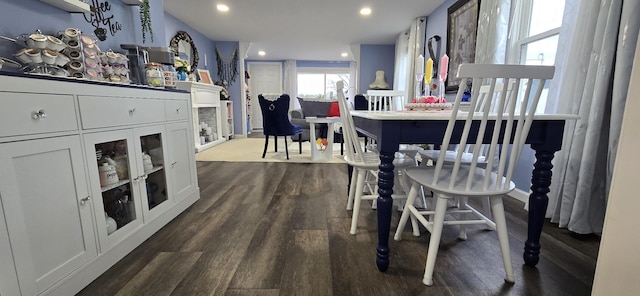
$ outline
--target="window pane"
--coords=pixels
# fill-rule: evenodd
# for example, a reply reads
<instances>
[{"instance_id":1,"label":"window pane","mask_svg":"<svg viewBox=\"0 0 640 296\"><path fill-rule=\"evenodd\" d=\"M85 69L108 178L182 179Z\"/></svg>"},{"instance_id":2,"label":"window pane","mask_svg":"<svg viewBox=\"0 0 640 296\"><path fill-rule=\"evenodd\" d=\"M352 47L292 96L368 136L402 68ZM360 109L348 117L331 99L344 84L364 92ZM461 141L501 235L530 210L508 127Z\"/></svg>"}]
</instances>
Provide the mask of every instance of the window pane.
<instances>
[{"instance_id":1,"label":"window pane","mask_svg":"<svg viewBox=\"0 0 640 296\"><path fill-rule=\"evenodd\" d=\"M336 84L339 80L343 80L344 82L344 89L345 91L349 89L349 74L327 74L326 77L326 98L327 98L331 99L336 98L337 94L336 93Z\"/></svg>"},{"instance_id":2,"label":"window pane","mask_svg":"<svg viewBox=\"0 0 640 296\"><path fill-rule=\"evenodd\" d=\"M529 37L561 26L565 2L564 0L533 0L531 16L531 21L529 29Z\"/></svg>"},{"instance_id":3,"label":"window pane","mask_svg":"<svg viewBox=\"0 0 640 296\"><path fill-rule=\"evenodd\" d=\"M313 98L319 98L324 96L325 89L324 84L324 74L309 74L299 73L297 79L298 77L298 86L297 84L298 97Z\"/></svg>"},{"instance_id":4,"label":"window pane","mask_svg":"<svg viewBox=\"0 0 640 296\"><path fill-rule=\"evenodd\" d=\"M558 41L558 35L554 35L549 37L526 44L523 45L521 50L523 59L522 63L528 65L555 65L555 58Z\"/></svg>"}]
</instances>

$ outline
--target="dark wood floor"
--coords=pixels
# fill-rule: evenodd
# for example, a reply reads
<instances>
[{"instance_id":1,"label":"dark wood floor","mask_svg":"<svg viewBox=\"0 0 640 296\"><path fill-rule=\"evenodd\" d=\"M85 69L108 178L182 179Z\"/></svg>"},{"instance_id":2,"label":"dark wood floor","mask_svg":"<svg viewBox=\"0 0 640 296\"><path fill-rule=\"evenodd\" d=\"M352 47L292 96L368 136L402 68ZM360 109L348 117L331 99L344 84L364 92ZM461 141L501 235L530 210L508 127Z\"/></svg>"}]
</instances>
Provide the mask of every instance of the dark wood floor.
<instances>
[{"instance_id":1,"label":"dark wood floor","mask_svg":"<svg viewBox=\"0 0 640 296\"><path fill-rule=\"evenodd\" d=\"M522 253L526 232L526 213L521 202L509 198L505 201L516 282L512 285L503 282L504 273L495 231L487 231L470 225L467 241L458 241L455 226L445 227L436 265L433 287L422 285L429 233L423 230L422 237L412 237L408 226L402 242L394 242L390 233L391 263L387 273L378 272L375 265L376 213L364 204L357 235L349 235L351 211L345 210L347 189L347 166L342 164L235 163L229 162L198 162L198 171L201 199L84 289L79 295L376 295L590 295L599 244L597 237L574 237L567 231L549 223L545 225L541 241L543 247L540 263L534 268L523 265ZM396 224L400 213L393 213L392 230Z\"/></svg>"}]
</instances>

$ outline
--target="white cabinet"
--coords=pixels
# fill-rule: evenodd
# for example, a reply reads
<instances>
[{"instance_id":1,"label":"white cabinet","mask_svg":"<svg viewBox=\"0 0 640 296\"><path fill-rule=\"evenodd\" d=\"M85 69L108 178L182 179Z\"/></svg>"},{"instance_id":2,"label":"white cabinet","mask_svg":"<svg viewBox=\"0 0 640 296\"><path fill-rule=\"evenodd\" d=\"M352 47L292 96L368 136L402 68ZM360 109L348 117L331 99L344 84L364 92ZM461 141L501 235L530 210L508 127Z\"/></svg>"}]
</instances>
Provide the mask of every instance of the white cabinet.
<instances>
[{"instance_id":1,"label":"white cabinet","mask_svg":"<svg viewBox=\"0 0 640 296\"><path fill-rule=\"evenodd\" d=\"M222 131L223 135L227 140L231 139L234 133L233 116L233 102L231 101L221 101L222 103Z\"/></svg>"},{"instance_id":2,"label":"white cabinet","mask_svg":"<svg viewBox=\"0 0 640 296\"><path fill-rule=\"evenodd\" d=\"M5 221L4 212L1 202L0 205L0 295L20 295L17 276L15 270L15 266L8 233Z\"/></svg>"},{"instance_id":3,"label":"white cabinet","mask_svg":"<svg viewBox=\"0 0 640 296\"><path fill-rule=\"evenodd\" d=\"M178 81L176 85L178 89L189 91L191 93L193 126L195 145L196 152L200 152L222 143L226 141L223 130L223 125L220 95L222 87L203 83L182 81Z\"/></svg>"},{"instance_id":4,"label":"white cabinet","mask_svg":"<svg viewBox=\"0 0 640 296\"><path fill-rule=\"evenodd\" d=\"M197 182L190 93L176 91L163 91L139 87L111 86L0 75L0 148L0 295L74 295L98 276L199 199L199 190Z\"/></svg>"},{"instance_id":5,"label":"white cabinet","mask_svg":"<svg viewBox=\"0 0 640 296\"><path fill-rule=\"evenodd\" d=\"M86 180L82 149L79 135L68 136L15 142L0 144L0 194L18 280L22 295L37 295L96 257L97 253L92 216L90 195ZM19 295L12 292L6 295Z\"/></svg>"},{"instance_id":6,"label":"white cabinet","mask_svg":"<svg viewBox=\"0 0 640 296\"><path fill-rule=\"evenodd\" d=\"M175 203L180 202L189 196L198 191L197 176L196 168L191 164L195 163L195 156L193 152L193 145L191 145L191 127L190 123L183 122L170 124L166 126L168 142L168 147L167 167L171 181L171 191Z\"/></svg>"}]
</instances>

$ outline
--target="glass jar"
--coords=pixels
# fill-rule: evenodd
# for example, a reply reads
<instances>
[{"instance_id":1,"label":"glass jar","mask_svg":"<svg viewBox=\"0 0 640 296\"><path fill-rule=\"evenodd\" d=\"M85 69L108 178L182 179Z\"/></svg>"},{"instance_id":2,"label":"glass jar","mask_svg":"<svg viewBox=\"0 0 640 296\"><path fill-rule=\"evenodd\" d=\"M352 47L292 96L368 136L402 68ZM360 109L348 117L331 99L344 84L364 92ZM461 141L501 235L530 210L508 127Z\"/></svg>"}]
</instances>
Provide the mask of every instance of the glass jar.
<instances>
[{"instance_id":1,"label":"glass jar","mask_svg":"<svg viewBox=\"0 0 640 296\"><path fill-rule=\"evenodd\" d=\"M177 72L175 70L173 66L166 66L163 73L164 75L164 80L165 88L170 88L172 89L176 88L176 81L178 80L177 76Z\"/></svg>"},{"instance_id":2,"label":"glass jar","mask_svg":"<svg viewBox=\"0 0 640 296\"><path fill-rule=\"evenodd\" d=\"M145 64L145 66L146 72L145 70L147 86L148 85L154 87L164 87L164 83L163 70L162 65L157 63L149 63Z\"/></svg>"}]
</instances>

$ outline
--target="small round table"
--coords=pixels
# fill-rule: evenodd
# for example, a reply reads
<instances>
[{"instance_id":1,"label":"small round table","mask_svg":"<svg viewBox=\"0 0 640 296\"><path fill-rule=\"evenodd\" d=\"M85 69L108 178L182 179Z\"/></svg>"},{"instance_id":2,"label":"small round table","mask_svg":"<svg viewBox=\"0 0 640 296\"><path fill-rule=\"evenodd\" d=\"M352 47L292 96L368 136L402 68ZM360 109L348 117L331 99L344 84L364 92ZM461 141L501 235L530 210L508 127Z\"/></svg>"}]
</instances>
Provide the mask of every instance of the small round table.
<instances>
[{"instance_id":1,"label":"small round table","mask_svg":"<svg viewBox=\"0 0 640 296\"><path fill-rule=\"evenodd\" d=\"M334 123L339 122L341 117L305 117L306 121L310 124L310 133L311 155L311 159L314 161L328 161L332 158L333 150L333 144L334 138L333 127ZM315 124L317 123L326 123L328 127L327 130L327 146L324 151L320 151L316 143L316 133Z\"/></svg>"}]
</instances>

